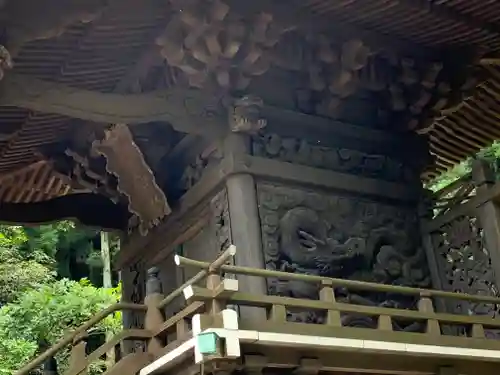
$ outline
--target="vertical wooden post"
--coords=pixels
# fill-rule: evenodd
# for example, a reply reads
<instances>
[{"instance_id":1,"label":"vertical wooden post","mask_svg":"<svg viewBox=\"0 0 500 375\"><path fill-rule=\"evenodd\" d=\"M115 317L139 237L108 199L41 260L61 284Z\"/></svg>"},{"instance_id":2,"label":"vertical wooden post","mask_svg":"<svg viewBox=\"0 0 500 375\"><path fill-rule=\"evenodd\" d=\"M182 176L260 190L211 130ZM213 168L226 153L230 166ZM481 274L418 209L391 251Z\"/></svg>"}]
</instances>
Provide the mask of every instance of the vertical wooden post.
<instances>
[{"instance_id":1,"label":"vertical wooden post","mask_svg":"<svg viewBox=\"0 0 500 375\"><path fill-rule=\"evenodd\" d=\"M429 190L424 190L419 205L420 233L421 233L422 245L425 251L427 263L430 272L433 289L444 290L442 277L445 277L439 271L436 251L433 244L432 238L432 234L422 230L425 226L421 224L427 221L432 221L434 204L433 199L433 193ZM447 301L439 298L434 301L436 306L436 310L440 312L444 312L448 310L447 305Z\"/></svg>"},{"instance_id":2,"label":"vertical wooden post","mask_svg":"<svg viewBox=\"0 0 500 375\"><path fill-rule=\"evenodd\" d=\"M491 200L477 208L477 216L479 223L483 230L484 239L491 261L491 266L494 272L496 286L500 286L500 213L498 205L495 201ZM476 194L481 195L491 189L495 181L493 171L487 162L483 160L474 160L472 170L472 177L476 187Z\"/></svg>"},{"instance_id":3,"label":"vertical wooden post","mask_svg":"<svg viewBox=\"0 0 500 375\"><path fill-rule=\"evenodd\" d=\"M153 267L148 270L145 302L147 309L145 320L145 329L154 332L159 329L164 322L164 317L162 312L158 307L163 298L161 283L158 276L159 272L159 268ZM154 337L148 342L147 351L152 354L155 355L159 354L164 345L158 337Z\"/></svg>"},{"instance_id":4,"label":"vertical wooden post","mask_svg":"<svg viewBox=\"0 0 500 375\"><path fill-rule=\"evenodd\" d=\"M58 373L57 362L53 356L52 356L43 362L42 367L42 375L58 375ZM41 340L39 344L39 352L42 353L46 351L50 348L50 346L49 342L45 340Z\"/></svg>"},{"instance_id":5,"label":"vertical wooden post","mask_svg":"<svg viewBox=\"0 0 500 375\"><path fill-rule=\"evenodd\" d=\"M51 357L45 361L43 365L43 368L42 375L58 375L57 363L54 357Z\"/></svg>"},{"instance_id":6,"label":"vertical wooden post","mask_svg":"<svg viewBox=\"0 0 500 375\"><path fill-rule=\"evenodd\" d=\"M88 371L86 353L86 341L87 335L82 335L75 338L71 352L69 361L69 365L68 374L78 373L80 375L87 375ZM84 369L83 372L79 370Z\"/></svg>"},{"instance_id":7,"label":"vertical wooden post","mask_svg":"<svg viewBox=\"0 0 500 375\"><path fill-rule=\"evenodd\" d=\"M109 244L109 236L107 232L101 231L101 256L103 264L103 288L112 288L111 262ZM115 350L113 349L106 353L106 365L109 370L115 363ZM113 336L113 332L106 332L106 341L109 341Z\"/></svg>"},{"instance_id":8,"label":"vertical wooden post","mask_svg":"<svg viewBox=\"0 0 500 375\"><path fill-rule=\"evenodd\" d=\"M227 177L226 184L231 224L232 242L240 250L235 257L235 264L239 266L261 268L265 267L263 254L260 223L256 188L253 176L246 173L240 173ZM224 156L227 162L241 165L245 163L245 156L249 154L250 140L246 134L232 133L226 137L224 145ZM242 275L238 275L241 292L256 294L267 294L267 286L265 278ZM264 309L248 307L240 307L239 313L243 320L262 321L266 319L266 313Z\"/></svg>"},{"instance_id":9,"label":"vertical wooden post","mask_svg":"<svg viewBox=\"0 0 500 375\"><path fill-rule=\"evenodd\" d=\"M207 289L211 290L215 290L221 282L221 278L219 274L214 270L209 270L209 273L207 277L206 282ZM220 305L220 302L214 299L207 303L207 311L206 311L209 315L214 316L221 312L224 307Z\"/></svg>"},{"instance_id":10,"label":"vertical wooden post","mask_svg":"<svg viewBox=\"0 0 500 375\"><path fill-rule=\"evenodd\" d=\"M430 295L426 292L421 294L420 299L418 303L418 310L422 312L429 313L435 313L432 300ZM438 320L434 319L428 319L426 326L426 333L430 335L437 336L441 336L441 329Z\"/></svg>"},{"instance_id":11,"label":"vertical wooden post","mask_svg":"<svg viewBox=\"0 0 500 375\"><path fill-rule=\"evenodd\" d=\"M336 300L332 280L324 279L321 284L319 293L319 297L321 301L332 303L336 303ZM327 310L326 323L327 325L341 327L341 316L339 310Z\"/></svg>"}]
</instances>

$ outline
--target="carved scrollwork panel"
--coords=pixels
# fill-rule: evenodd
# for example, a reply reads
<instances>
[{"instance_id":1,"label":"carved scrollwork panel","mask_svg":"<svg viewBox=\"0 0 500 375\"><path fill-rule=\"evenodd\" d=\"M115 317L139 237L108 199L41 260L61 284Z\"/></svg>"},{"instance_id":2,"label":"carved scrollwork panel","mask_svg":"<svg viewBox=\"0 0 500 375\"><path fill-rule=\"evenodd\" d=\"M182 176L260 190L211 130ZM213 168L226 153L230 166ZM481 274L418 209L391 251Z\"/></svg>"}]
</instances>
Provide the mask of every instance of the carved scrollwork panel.
<instances>
[{"instance_id":1,"label":"carved scrollwork panel","mask_svg":"<svg viewBox=\"0 0 500 375\"><path fill-rule=\"evenodd\" d=\"M122 291L122 300L128 302L139 304L143 304L146 293L146 270L145 265L141 262L136 262L122 273L123 286ZM144 313L133 311L126 311L124 314L124 326L128 329L144 329ZM135 352L141 352L146 350L143 341L133 341L128 350Z\"/></svg>"},{"instance_id":2,"label":"carved scrollwork panel","mask_svg":"<svg viewBox=\"0 0 500 375\"><path fill-rule=\"evenodd\" d=\"M196 156L193 161L188 163L185 167L179 181L179 189L184 192L187 191L196 184L200 180L203 175L204 171L209 167L213 165L222 160L223 154L222 150L219 148L210 147L209 149L205 150Z\"/></svg>"},{"instance_id":3,"label":"carved scrollwork panel","mask_svg":"<svg viewBox=\"0 0 500 375\"><path fill-rule=\"evenodd\" d=\"M462 216L442 226L438 231L431 234L432 243L436 256L436 261L441 278L443 288L450 291L466 293L475 295L500 296L499 288L495 281L495 276L490 257L489 250L486 246L483 231L476 217L472 216ZM453 303L449 302L447 306L452 312L467 315L487 315L496 318L500 313L500 305L480 303L474 303L466 301L453 301ZM488 336L499 337L499 331L487 331Z\"/></svg>"},{"instance_id":4,"label":"carved scrollwork panel","mask_svg":"<svg viewBox=\"0 0 500 375\"><path fill-rule=\"evenodd\" d=\"M282 161L289 162L325 169L354 174L397 182L415 182L418 178L418 172L412 170L399 161L381 154L371 154L361 151L344 148L337 148L315 144L304 139L300 139L289 137L282 137L277 134L264 133L258 136L254 136L252 142L252 151L254 155Z\"/></svg>"},{"instance_id":5,"label":"carved scrollwork panel","mask_svg":"<svg viewBox=\"0 0 500 375\"><path fill-rule=\"evenodd\" d=\"M257 187L264 253L267 268L285 271L398 285L428 287L430 280L425 255L419 246L416 212L410 208L399 207L363 199L264 183L259 183ZM381 293L356 293L346 290L337 290L337 299L350 303L367 305L415 308L415 300ZM295 297L318 299L318 288L314 285L296 281L268 280L268 293ZM290 312L290 320L317 321L322 318L313 312ZM372 325L373 321L346 315L343 319L346 325ZM404 330L416 328L410 325L395 327Z\"/></svg>"},{"instance_id":6,"label":"carved scrollwork panel","mask_svg":"<svg viewBox=\"0 0 500 375\"><path fill-rule=\"evenodd\" d=\"M227 191L224 189L215 195L215 196L211 201L211 205L212 219L211 226L214 233L217 252L218 254L222 253L225 249L231 245L231 232L229 210L227 195Z\"/></svg>"},{"instance_id":7,"label":"carved scrollwork panel","mask_svg":"<svg viewBox=\"0 0 500 375\"><path fill-rule=\"evenodd\" d=\"M227 192L226 188L218 193L211 201L211 208L212 216L211 227L214 234L217 256L221 254L232 244L231 224ZM227 264L234 264L234 259L230 259ZM232 275L223 275L226 277L231 278L235 277Z\"/></svg>"}]
</instances>

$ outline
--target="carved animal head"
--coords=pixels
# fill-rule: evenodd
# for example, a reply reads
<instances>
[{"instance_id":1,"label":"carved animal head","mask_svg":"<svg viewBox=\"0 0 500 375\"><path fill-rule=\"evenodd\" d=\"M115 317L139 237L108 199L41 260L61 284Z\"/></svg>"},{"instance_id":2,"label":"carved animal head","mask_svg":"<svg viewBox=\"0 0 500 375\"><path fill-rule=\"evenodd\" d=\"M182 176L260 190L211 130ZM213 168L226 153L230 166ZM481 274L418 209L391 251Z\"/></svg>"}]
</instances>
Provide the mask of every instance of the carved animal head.
<instances>
[{"instance_id":1,"label":"carved animal head","mask_svg":"<svg viewBox=\"0 0 500 375\"><path fill-rule=\"evenodd\" d=\"M280 229L281 251L290 261L304 267L309 267L314 266L319 254L326 244L326 226L320 219L316 212L306 207L297 207L290 210L284 214L280 221Z\"/></svg>"},{"instance_id":2,"label":"carved animal head","mask_svg":"<svg viewBox=\"0 0 500 375\"><path fill-rule=\"evenodd\" d=\"M9 52L4 46L0 45L0 80L2 79L5 73L5 70L11 69L13 66L12 60L11 56Z\"/></svg>"},{"instance_id":3,"label":"carved animal head","mask_svg":"<svg viewBox=\"0 0 500 375\"><path fill-rule=\"evenodd\" d=\"M253 95L248 95L234 101L230 122L231 130L234 132L256 133L267 125L267 120L261 117L261 111L264 103L261 98Z\"/></svg>"}]
</instances>

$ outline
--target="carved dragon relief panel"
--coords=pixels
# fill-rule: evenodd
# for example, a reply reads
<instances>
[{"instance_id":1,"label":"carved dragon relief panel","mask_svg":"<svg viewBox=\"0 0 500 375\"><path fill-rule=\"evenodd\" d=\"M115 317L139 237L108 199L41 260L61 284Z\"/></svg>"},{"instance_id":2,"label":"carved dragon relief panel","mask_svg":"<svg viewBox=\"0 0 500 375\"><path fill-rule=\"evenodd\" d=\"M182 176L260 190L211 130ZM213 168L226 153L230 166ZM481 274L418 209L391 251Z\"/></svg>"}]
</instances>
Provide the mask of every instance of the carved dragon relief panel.
<instances>
[{"instance_id":1,"label":"carved dragon relief panel","mask_svg":"<svg viewBox=\"0 0 500 375\"><path fill-rule=\"evenodd\" d=\"M259 183L257 188L266 268L286 271L391 284L424 287L429 286L430 279L424 251L419 247L417 218L414 210L389 205L367 200L265 183ZM358 304L377 306L390 306L402 308L415 308L415 300L384 294L364 294L343 290L337 290L337 300ZM299 282L285 282L278 280L268 280L268 293L305 298L318 299L318 290L316 286ZM343 325L372 327L375 323L371 318L352 316L343 316ZM291 320L319 322L323 318L314 313L289 311ZM401 325L397 323L395 328L411 331L420 329L420 324Z\"/></svg>"},{"instance_id":2,"label":"carved dragon relief panel","mask_svg":"<svg viewBox=\"0 0 500 375\"><path fill-rule=\"evenodd\" d=\"M500 296L499 286L496 284L494 270L491 264L492 261L485 243L483 232L475 216L461 216L445 225L431 235L432 243L443 288L450 291L467 293L473 295ZM449 302L447 306L454 313L458 313L466 315L488 315L492 317L500 317L500 305L477 303L466 301L453 301L453 305ZM488 337L500 338L500 330L484 330ZM463 328L461 334L467 334Z\"/></svg>"},{"instance_id":3,"label":"carved dragon relief panel","mask_svg":"<svg viewBox=\"0 0 500 375\"><path fill-rule=\"evenodd\" d=\"M354 174L396 182L413 182L418 181L419 175L418 171L413 170L399 161L384 155L378 154L370 154L352 149L331 147L313 143L306 140L289 137L282 137L277 134L272 134L266 133L258 136L254 136L252 140L252 151L253 155L325 169Z\"/></svg>"}]
</instances>

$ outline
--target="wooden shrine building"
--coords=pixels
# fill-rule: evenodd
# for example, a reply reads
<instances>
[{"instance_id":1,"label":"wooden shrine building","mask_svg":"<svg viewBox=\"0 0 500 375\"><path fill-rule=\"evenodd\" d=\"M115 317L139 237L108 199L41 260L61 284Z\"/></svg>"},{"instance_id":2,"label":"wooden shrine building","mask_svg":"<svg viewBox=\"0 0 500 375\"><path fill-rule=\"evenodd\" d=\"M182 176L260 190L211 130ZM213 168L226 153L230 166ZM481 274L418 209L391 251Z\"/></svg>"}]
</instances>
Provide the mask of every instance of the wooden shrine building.
<instances>
[{"instance_id":1,"label":"wooden shrine building","mask_svg":"<svg viewBox=\"0 0 500 375\"><path fill-rule=\"evenodd\" d=\"M0 222L33 225L66 219L122 233L123 243L117 266L123 278L123 299L18 371L23 375L43 365L44 375L85 375L90 364L121 344L108 375L228 373L305 374L494 375L500 367L500 218L499 214L500 188L487 164L476 160L472 173L432 196L423 184L500 138L500 3L494 0L64 0L0 0L0 198ZM84 333L104 316L124 309L124 330L92 353L85 349ZM69 344L72 353L69 368L57 370L55 355Z\"/></svg>"}]
</instances>

